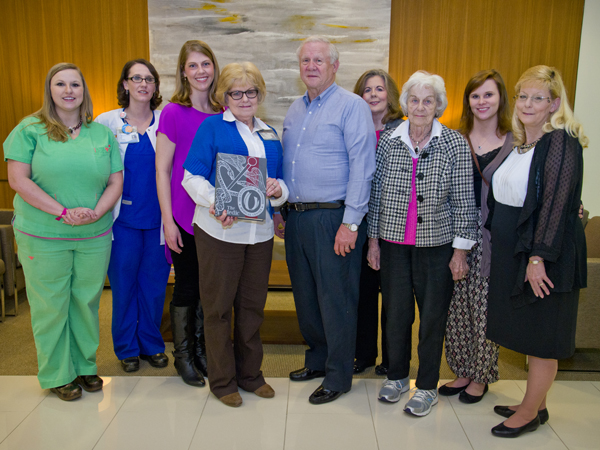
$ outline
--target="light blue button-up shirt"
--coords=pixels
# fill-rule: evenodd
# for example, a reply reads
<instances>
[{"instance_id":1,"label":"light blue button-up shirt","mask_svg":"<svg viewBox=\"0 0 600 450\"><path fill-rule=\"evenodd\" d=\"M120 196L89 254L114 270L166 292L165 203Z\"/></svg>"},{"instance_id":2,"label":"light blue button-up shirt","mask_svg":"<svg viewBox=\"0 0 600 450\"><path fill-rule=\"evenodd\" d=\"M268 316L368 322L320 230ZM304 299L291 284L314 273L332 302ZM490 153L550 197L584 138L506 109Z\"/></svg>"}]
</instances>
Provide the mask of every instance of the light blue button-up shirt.
<instances>
[{"instance_id":1,"label":"light blue button-up shirt","mask_svg":"<svg viewBox=\"0 0 600 450\"><path fill-rule=\"evenodd\" d=\"M284 180L290 191L288 202L330 202L338 200L345 200L345 211L343 221L349 223L360 224L367 211L372 179L375 170L376 136L369 106L363 99L334 83L311 102L307 93L292 104L283 123L283 144L284 148L283 171Z\"/></svg>"}]
</instances>

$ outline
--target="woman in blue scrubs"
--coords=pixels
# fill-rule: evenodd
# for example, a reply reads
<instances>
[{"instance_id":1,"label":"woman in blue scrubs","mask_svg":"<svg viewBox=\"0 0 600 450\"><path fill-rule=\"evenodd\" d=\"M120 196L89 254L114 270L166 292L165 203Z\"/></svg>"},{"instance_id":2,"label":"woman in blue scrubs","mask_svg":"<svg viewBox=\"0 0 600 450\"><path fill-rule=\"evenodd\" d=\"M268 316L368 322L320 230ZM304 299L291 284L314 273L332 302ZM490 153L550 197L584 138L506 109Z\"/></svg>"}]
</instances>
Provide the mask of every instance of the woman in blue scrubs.
<instances>
[{"instance_id":1,"label":"woman in blue scrubs","mask_svg":"<svg viewBox=\"0 0 600 450\"><path fill-rule=\"evenodd\" d=\"M139 370L139 359L147 360L153 367L167 367L169 358L164 354L165 344L159 331L170 267L166 260L160 210L157 196L155 166L155 148L160 112L155 110L162 101L159 91L159 75L151 63L143 59L126 62L117 86L118 101L121 108L99 115L96 121L109 127L116 135L125 167L123 195L113 210L113 242L108 274L112 289L113 301L112 332L115 353L126 373Z\"/></svg>"}]
</instances>

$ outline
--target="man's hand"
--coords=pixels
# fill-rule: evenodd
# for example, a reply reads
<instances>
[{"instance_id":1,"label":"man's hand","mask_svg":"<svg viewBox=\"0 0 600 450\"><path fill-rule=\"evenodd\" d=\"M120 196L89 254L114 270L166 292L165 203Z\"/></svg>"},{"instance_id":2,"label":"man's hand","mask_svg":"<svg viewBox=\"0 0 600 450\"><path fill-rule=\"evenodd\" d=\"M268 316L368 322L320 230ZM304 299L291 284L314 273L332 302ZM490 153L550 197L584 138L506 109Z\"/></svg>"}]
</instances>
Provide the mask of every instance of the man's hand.
<instances>
[{"instance_id":1,"label":"man's hand","mask_svg":"<svg viewBox=\"0 0 600 450\"><path fill-rule=\"evenodd\" d=\"M342 224L338 230L335 239L334 250L337 255L345 256L350 253L350 251L355 249L355 245L358 234L358 231L354 232L350 231L347 227Z\"/></svg>"}]
</instances>

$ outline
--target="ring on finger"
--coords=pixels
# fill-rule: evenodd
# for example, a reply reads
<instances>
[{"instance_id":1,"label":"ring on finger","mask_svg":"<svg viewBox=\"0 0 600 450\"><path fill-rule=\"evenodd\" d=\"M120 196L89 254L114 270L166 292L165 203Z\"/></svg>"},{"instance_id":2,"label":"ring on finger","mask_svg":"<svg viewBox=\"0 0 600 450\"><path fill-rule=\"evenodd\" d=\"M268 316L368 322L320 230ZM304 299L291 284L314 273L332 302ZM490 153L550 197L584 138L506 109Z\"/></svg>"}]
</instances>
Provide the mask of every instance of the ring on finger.
<instances>
[{"instance_id":1,"label":"ring on finger","mask_svg":"<svg viewBox=\"0 0 600 450\"><path fill-rule=\"evenodd\" d=\"M539 285L540 287L544 287L546 285L544 283L540 283Z\"/></svg>"}]
</instances>

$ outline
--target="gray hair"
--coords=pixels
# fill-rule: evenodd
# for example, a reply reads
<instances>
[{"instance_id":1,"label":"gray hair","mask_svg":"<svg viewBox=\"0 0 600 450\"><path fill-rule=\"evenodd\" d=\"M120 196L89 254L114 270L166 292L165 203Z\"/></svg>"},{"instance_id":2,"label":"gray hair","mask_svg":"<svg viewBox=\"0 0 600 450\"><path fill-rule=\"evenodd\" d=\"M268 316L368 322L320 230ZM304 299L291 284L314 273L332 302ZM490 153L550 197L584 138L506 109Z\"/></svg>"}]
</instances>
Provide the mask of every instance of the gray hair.
<instances>
[{"instance_id":1,"label":"gray hair","mask_svg":"<svg viewBox=\"0 0 600 450\"><path fill-rule=\"evenodd\" d=\"M436 101L435 117L437 118L441 117L448 104L446 93L444 80L439 75L431 74L423 70L419 70L412 75L403 86L400 98L400 104L403 111L408 111L407 102L410 90L416 87L419 88L428 87L433 89Z\"/></svg>"},{"instance_id":2,"label":"gray hair","mask_svg":"<svg viewBox=\"0 0 600 450\"><path fill-rule=\"evenodd\" d=\"M306 43L313 42L318 42L327 44L329 48L330 63L335 64L339 59L339 53L335 45L330 42L326 37L319 35L312 35L307 38L301 43L296 52L298 60L299 59L303 47Z\"/></svg>"}]
</instances>

